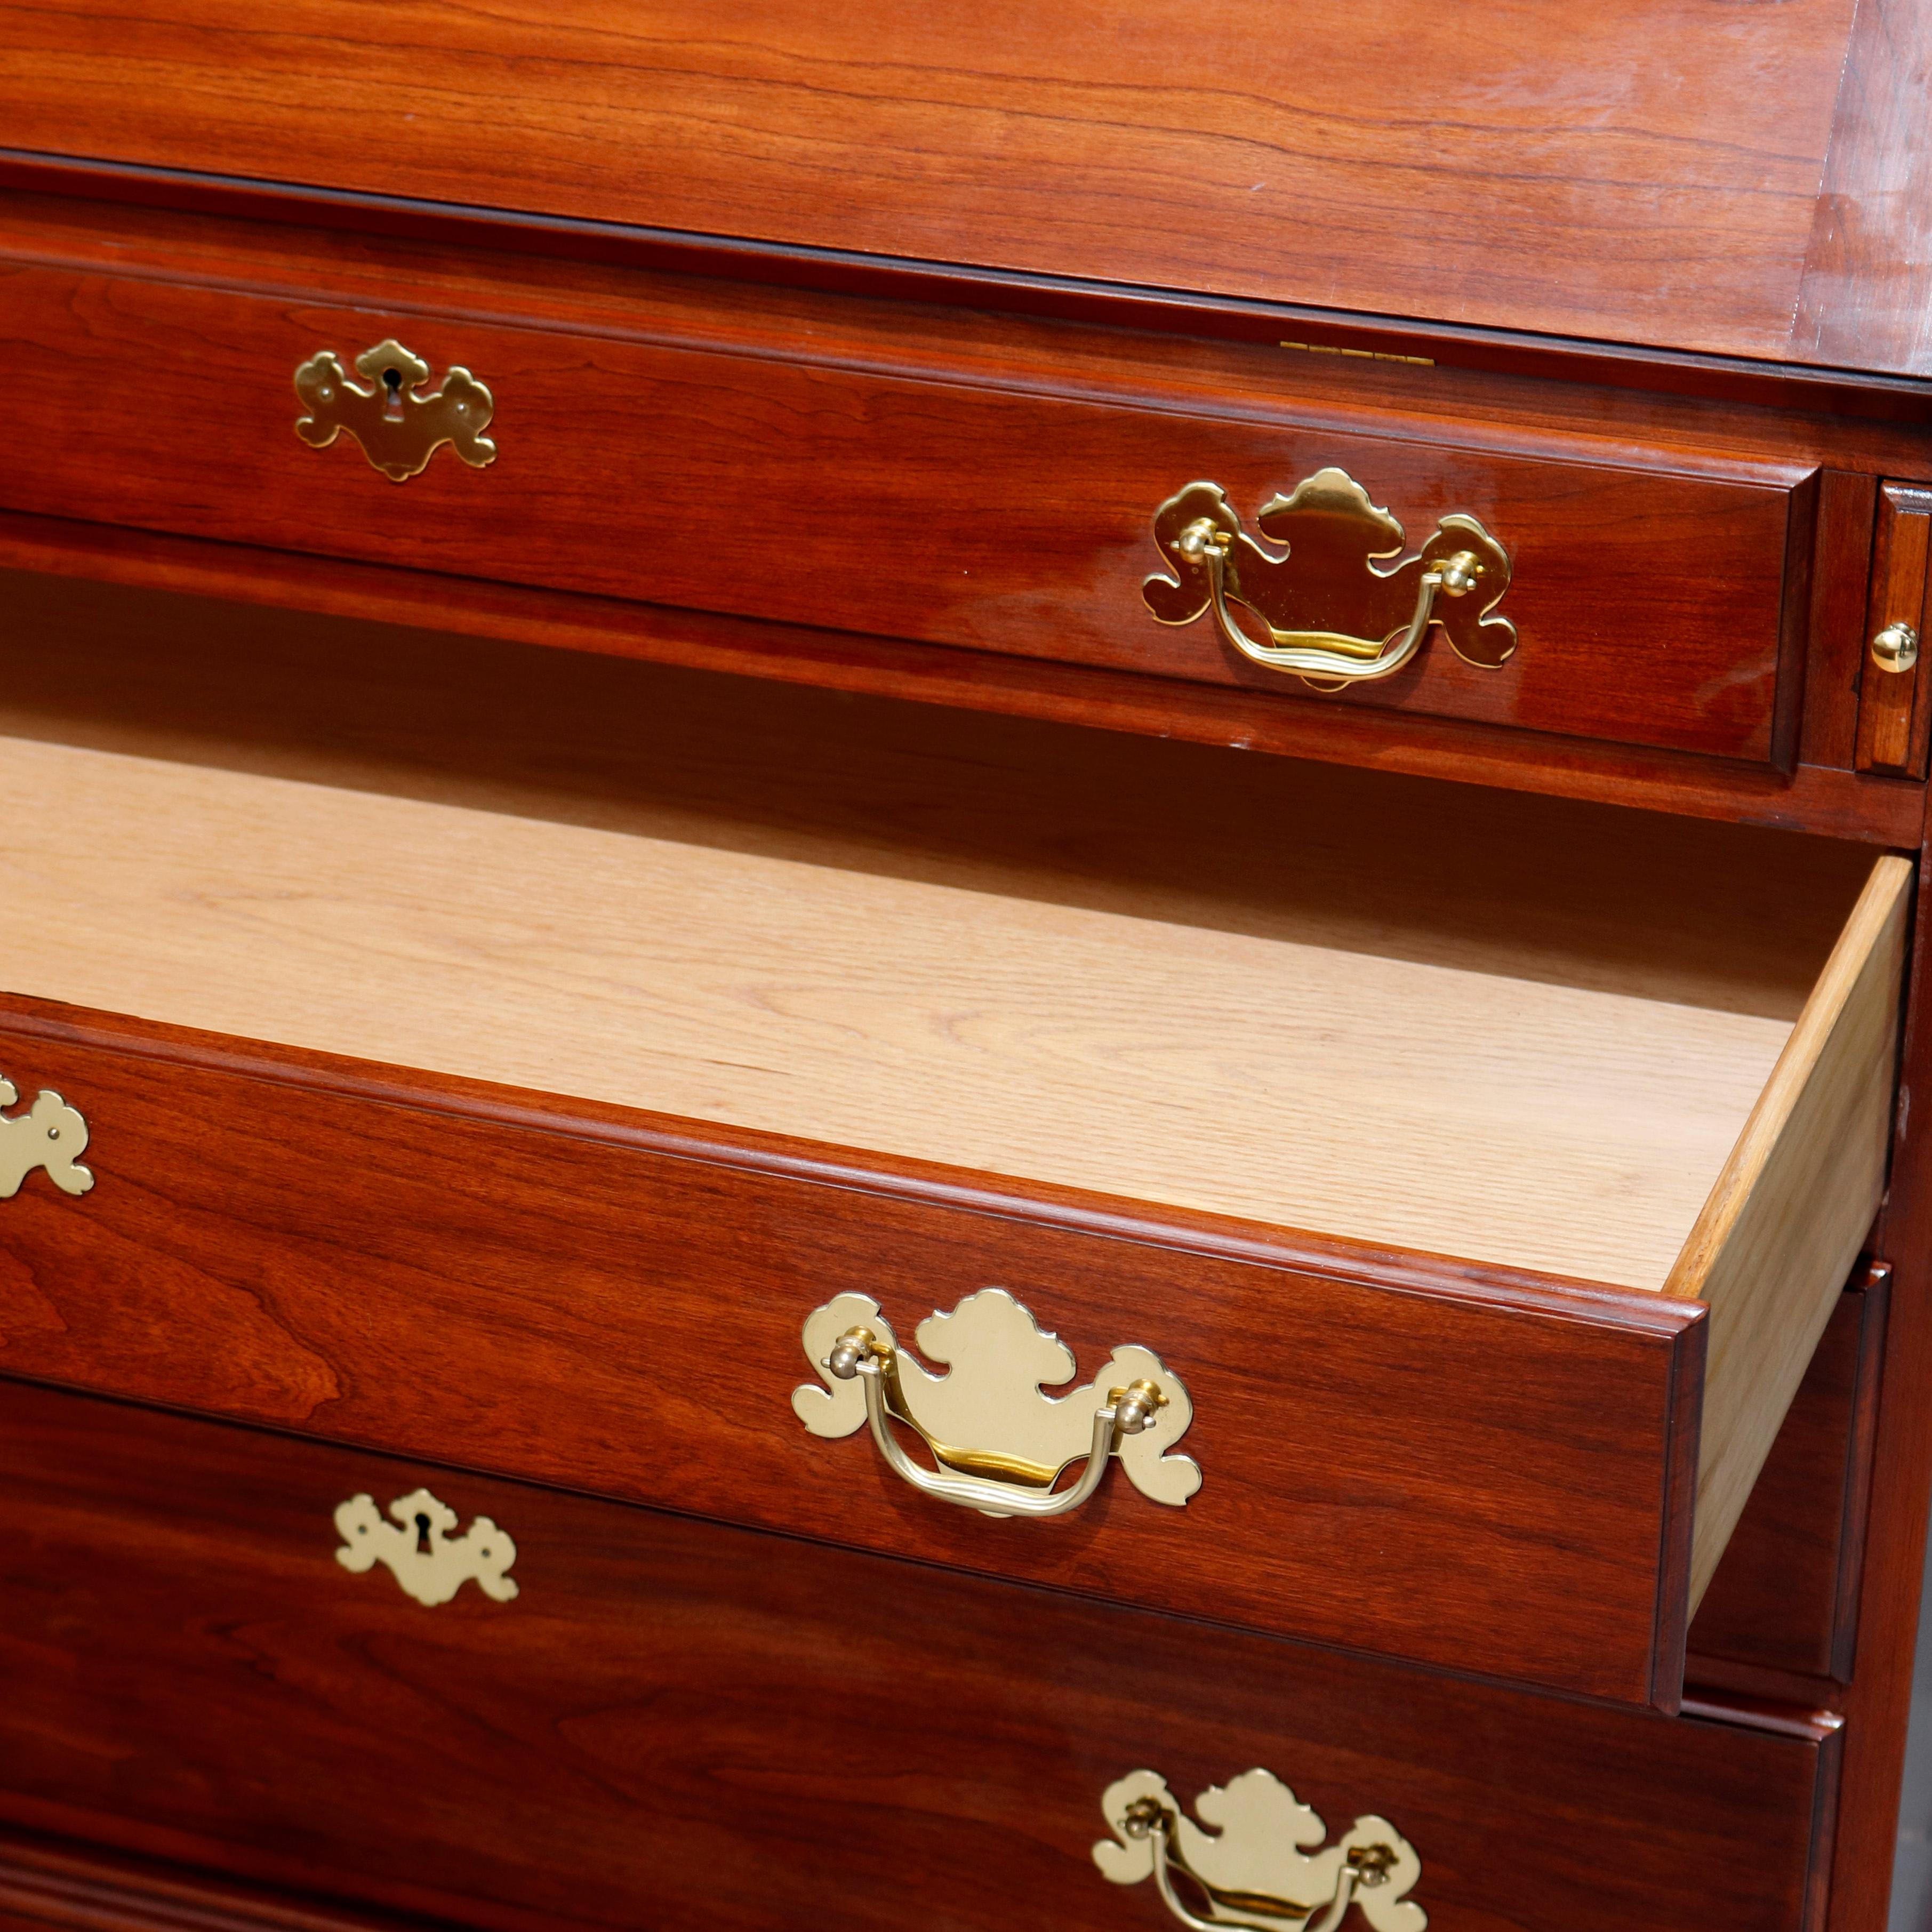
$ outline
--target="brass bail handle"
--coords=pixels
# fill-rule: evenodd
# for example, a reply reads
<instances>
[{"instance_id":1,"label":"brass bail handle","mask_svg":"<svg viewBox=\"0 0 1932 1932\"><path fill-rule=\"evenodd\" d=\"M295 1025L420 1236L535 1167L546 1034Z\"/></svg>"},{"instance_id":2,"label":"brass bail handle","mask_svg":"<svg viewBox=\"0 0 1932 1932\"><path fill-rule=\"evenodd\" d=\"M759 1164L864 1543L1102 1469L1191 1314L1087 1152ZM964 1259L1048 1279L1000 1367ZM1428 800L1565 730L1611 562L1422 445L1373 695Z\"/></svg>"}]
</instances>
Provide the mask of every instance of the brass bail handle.
<instances>
[{"instance_id":1,"label":"brass bail handle","mask_svg":"<svg viewBox=\"0 0 1932 1932\"><path fill-rule=\"evenodd\" d=\"M1486 572L1475 551L1464 548L1428 566L1418 578L1414 609L1405 628L1393 639L1378 641L1322 632L1270 632L1270 643L1264 646L1251 638L1232 614L1228 603L1228 557L1234 536L1204 517L1186 526L1175 545L1176 553L1187 562L1204 566L1208 573L1215 622L1224 640L1244 656L1274 668L1341 683L1373 681L1390 676L1408 661L1423 641L1434 618L1438 593L1460 598L1476 589Z\"/></svg>"},{"instance_id":2,"label":"brass bail handle","mask_svg":"<svg viewBox=\"0 0 1932 1932\"><path fill-rule=\"evenodd\" d=\"M862 1378L869 1431L890 1468L920 1492L989 1514L1046 1517L1066 1514L1085 1502L1096 1491L1122 1438L1141 1433L1168 1400L1156 1384L1142 1378L1125 1390L1110 1391L1108 1400L1096 1411L1082 1473L1067 1489L1030 1493L1011 1483L941 1474L921 1468L905 1454L891 1426L895 1418L916 1428L898 1396L897 1352L861 1326L847 1331L825 1364L836 1379Z\"/></svg>"},{"instance_id":3,"label":"brass bail handle","mask_svg":"<svg viewBox=\"0 0 1932 1932\"><path fill-rule=\"evenodd\" d=\"M1406 558L1403 526L1343 470L1322 469L1262 506L1258 520L1263 534L1279 547L1272 552L1246 534L1224 489L1211 482L1191 483L1160 506L1154 517L1154 542L1172 574L1150 577L1143 586L1144 601L1158 621L1178 627L1209 611L1223 643L1244 658L1328 691L1390 676L1413 658L1434 628L1441 629L1459 656L1482 669L1499 669L1516 648L1514 624L1494 613L1511 581L1510 555L1475 517L1459 512L1444 516L1418 554ZM1265 630L1264 641L1234 614L1238 604Z\"/></svg>"},{"instance_id":4,"label":"brass bail handle","mask_svg":"<svg viewBox=\"0 0 1932 1932\"><path fill-rule=\"evenodd\" d=\"M1184 1814L1159 1773L1141 1769L1116 1782L1103 1796L1101 1808L1114 1835L1094 1846L1094 1858L1105 1877L1120 1885L1150 1878L1172 1917L1194 1932L1336 1932L1354 1906L1376 1932L1426 1932L1427 1914L1408 1894L1423 1874L1420 1856L1386 1818L1363 1816L1334 1844L1311 1853L1328 1835L1322 1820L1268 1770L1255 1768L1201 1794L1195 1809L1214 1830L1205 1830Z\"/></svg>"},{"instance_id":5,"label":"brass bail handle","mask_svg":"<svg viewBox=\"0 0 1932 1932\"><path fill-rule=\"evenodd\" d=\"M1057 1400L1042 1388L1072 1379L1072 1354L1003 1288L988 1288L966 1297L950 1312L935 1312L916 1331L921 1351L948 1370L938 1375L900 1348L874 1300L859 1294L842 1294L808 1318L803 1337L806 1358L822 1379L794 1390L794 1410L815 1436L842 1438L866 1427L887 1467L920 1493L992 1516L1045 1518L1066 1514L1088 1501L1116 1462L1143 1496L1174 1506L1184 1505L1200 1484L1200 1470L1190 1458L1167 1453L1192 1421L1192 1404L1181 1381L1148 1349L1120 1346L1095 1380ZM901 1432L914 1434L932 1457L928 1468L908 1453ZM1078 1474L1060 1486L1076 1462Z\"/></svg>"}]
</instances>

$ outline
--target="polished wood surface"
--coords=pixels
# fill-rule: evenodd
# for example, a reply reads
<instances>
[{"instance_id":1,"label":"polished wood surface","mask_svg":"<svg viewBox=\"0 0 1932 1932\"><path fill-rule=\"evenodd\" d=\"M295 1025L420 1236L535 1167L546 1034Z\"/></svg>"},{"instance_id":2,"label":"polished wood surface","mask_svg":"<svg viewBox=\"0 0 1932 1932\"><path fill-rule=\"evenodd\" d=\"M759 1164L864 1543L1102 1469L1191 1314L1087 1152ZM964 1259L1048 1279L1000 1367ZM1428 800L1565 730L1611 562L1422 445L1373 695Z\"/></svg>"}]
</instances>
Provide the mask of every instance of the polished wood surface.
<instances>
[{"instance_id":1,"label":"polished wood surface","mask_svg":"<svg viewBox=\"0 0 1932 1932\"><path fill-rule=\"evenodd\" d=\"M1423 1853L1422 1901L1437 1932L1680 1925L1689 1886L1697 1924L1742 1932L1796 1932L1824 1822L1836 1720L1795 1711L1672 1721L1509 1694L1152 1617L466 1476L0 1384L6 1590L0 1594L0 1652L18 1688L0 1714L0 1812L21 1823L509 1932L564 1924L796 1928L837 1900L841 1924L968 1931L1166 1922L1156 1900L1108 1888L1090 1862L1102 1788L1136 1766L1158 1768L1184 1797L1254 1764L1273 1766L1338 1830L1363 1811L1386 1813ZM334 1506L358 1492L386 1501L426 1481L464 1518L487 1512L517 1540L518 1597L500 1605L466 1588L434 1611L406 1599L386 1570L349 1576L334 1562Z\"/></svg>"},{"instance_id":2,"label":"polished wood surface","mask_svg":"<svg viewBox=\"0 0 1932 1932\"><path fill-rule=\"evenodd\" d=\"M903 344L882 352L899 370L852 367L854 341L801 342L784 313L760 320L739 290L710 328L689 313L685 344L640 340L602 307L562 316L555 292L493 286L481 304L438 312L415 266L388 286L375 316L361 287L296 298L286 287L291 264L263 251L259 290L76 269L22 252L4 278L22 458L0 476L0 507L676 606L1239 688L1330 708L1383 707L1788 766L1794 755L1816 502L1802 461L1684 449L1671 463L1607 461L1601 436L1508 435L1316 400L1305 417L1192 386L1192 407L1158 381L1102 398L1071 368L1018 382L988 352L914 374ZM1150 536L1157 506L1197 477L1221 483L1249 526L1264 502L1329 464L1348 469L1420 545L1444 514L1474 514L1508 547L1515 573L1504 604L1521 642L1500 670L1468 664L1438 637L1394 676L1325 700L1226 646L1208 618L1180 627L1154 621L1141 587L1168 563ZM480 474L443 454L398 493L346 435L320 453L296 438L293 370L323 348L348 360L392 333L441 369L460 364L488 384L501 458ZM220 457L208 460L206 392L211 368L221 370Z\"/></svg>"},{"instance_id":3,"label":"polished wood surface","mask_svg":"<svg viewBox=\"0 0 1932 1932\"><path fill-rule=\"evenodd\" d=\"M46 1834L0 1827L0 1932L46 1932L49 1928L71 1928L73 1932L444 1932L448 1920L378 1912L254 1886Z\"/></svg>"},{"instance_id":4,"label":"polished wood surface","mask_svg":"<svg viewBox=\"0 0 1932 1932\"><path fill-rule=\"evenodd\" d=\"M1882 1264L1840 1298L1689 1630L1687 1681L1721 1684L1739 1670L1774 1671L1813 1681L1810 1695L1832 1699L1852 1675L1890 1269Z\"/></svg>"},{"instance_id":5,"label":"polished wood surface","mask_svg":"<svg viewBox=\"0 0 1932 1932\"><path fill-rule=\"evenodd\" d=\"M521 255L724 279L764 288L800 289L1210 340L1300 346L1297 352L1564 382L1850 418L1865 425L1932 426L1932 384L1913 376L1553 336L1510 327L1455 324L1017 270L890 257L241 177L0 147L0 188L145 211L234 218L350 238L404 242L416 248Z\"/></svg>"},{"instance_id":6,"label":"polished wood surface","mask_svg":"<svg viewBox=\"0 0 1932 1932\"><path fill-rule=\"evenodd\" d=\"M1886 482L1879 488L1864 637L1868 644L1882 630L1899 623L1909 625L1922 640L1921 650L1932 650L1932 572L1928 571L1928 534L1932 534L1932 488ZM1898 673L1882 669L1867 656L1864 662L1858 726L1858 768L1922 777L1932 733L1932 705L1919 695L1931 676L1921 664Z\"/></svg>"},{"instance_id":7,"label":"polished wood surface","mask_svg":"<svg viewBox=\"0 0 1932 1932\"><path fill-rule=\"evenodd\" d=\"M1733 11L1657 0L1568 22L1558 58L1534 10L1502 0L1450 11L1390 0L1372 15L1326 0L1292 16L1238 0L1186 23L1114 6L1072 19L1007 9L913 12L874 3L838 13L774 0L722 34L703 9L667 0L641 12L590 0L454 14L418 4L386 8L380 28L344 0L305 0L265 37L236 0L134 6L106 20L80 0L0 13L0 113L16 147L892 256L975 263L1571 336L1926 373L1932 352L1900 311L1925 290L1910 195L1886 196L1873 152L1924 151L1908 81L1876 100L1884 43L1844 0ZM1847 286L1880 326L1869 338L1793 326L1796 312L1834 313Z\"/></svg>"},{"instance_id":8,"label":"polished wood surface","mask_svg":"<svg viewBox=\"0 0 1932 1932\"><path fill-rule=\"evenodd\" d=\"M1924 104L1932 87L1932 14L1915 0L1862 0L1856 12L1838 90L1834 125L1792 332L1792 352L1802 360L1932 372L1932 310L1924 277L1932 256L1932 148L1926 142Z\"/></svg>"},{"instance_id":9,"label":"polished wood surface","mask_svg":"<svg viewBox=\"0 0 1932 1932\"><path fill-rule=\"evenodd\" d=\"M422 1076L8 1004L0 1065L26 1091L52 1086L89 1118L95 1188L77 1201L34 1179L6 1205L0 1310L9 1371L1078 1591L1623 1701L1674 1702L1681 1673L1705 1321L1697 1306L1364 1247L813 1148ZM800 1340L804 1318L838 1292L872 1293L901 1328L991 1284L1006 1287L1089 1363L1128 1340L1160 1352L1189 1388L1204 1486L1184 1510L1156 1506L1120 1484L1064 1519L997 1522L918 1495L887 1470L865 1435L830 1442L808 1435L790 1401L810 1372Z\"/></svg>"},{"instance_id":10,"label":"polished wood surface","mask_svg":"<svg viewBox=\"0 0 1932 1932\"><path fill-rule=\"evenodd\" d=\"M1928 1514L1932 1514L1932 1137L1922 1108L1901 1108L1886 1214L1875 1238L1879 1250L1893 1259L1894 1271L1876 1424L1875 1468L1852 1675L1841 1702L1851 1714L1832 1882L1830 1932L1879 1932L1886 1926L1894 1854L1900 1820L1900 1796L1920 1619ZM1900 1091L1922 1096L1932 1089L1932 898L1922 858Z\"/></svg>"},{"instance_id":11,"label":"polished wood surface","mask_svg":"<svg viewBox=\"0 0 1932 1932\"><path fill-rule=\"evenodd\" d=\"M1696 1512L1702 1527L1692 1577L1692 1605L1700 1600L1882 1200L1894 1124L1904 964L1911 916L1914 866L1892 855L1880 860L1666 1286L1666 1293L1695 1296L1710 1305L1711 1324Z\"/></svg>"}]
</instances>

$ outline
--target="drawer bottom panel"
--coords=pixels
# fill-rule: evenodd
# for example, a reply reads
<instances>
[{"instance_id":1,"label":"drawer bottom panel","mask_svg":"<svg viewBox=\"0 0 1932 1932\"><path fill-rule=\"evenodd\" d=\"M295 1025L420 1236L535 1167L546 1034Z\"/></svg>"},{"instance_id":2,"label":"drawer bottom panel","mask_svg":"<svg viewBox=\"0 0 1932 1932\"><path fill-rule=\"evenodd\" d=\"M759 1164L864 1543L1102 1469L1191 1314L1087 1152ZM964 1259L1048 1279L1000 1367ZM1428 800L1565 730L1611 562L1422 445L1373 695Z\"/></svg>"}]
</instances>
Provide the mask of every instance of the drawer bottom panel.
<instances>
[{"instance_id":1,"label":"drawer bottom panel","mask_svg":"<svg viewBox=\"0 0 1932 1932\"><path fill-rule=\"evenodd\" d=\"M978 1932L1171 1925L1152 1886L1112 1886L1092 1862L1105 1787L1137 1768L1160 1771L1182 1802L1256 1765L1273 1769L1338 1833L1366 1812L1390 1819L1424 1861L1414 1896L1436 1932L1799 1932L1818 1861L1836 1741L1828 1724L1710 1722L1544 1700L1018 1586L10 1382L0 1382L0 1813L15 1825L477 1928L800 1928ZM398 1576L433 1540L426 1524L360 1574L338 1562L338 1506L365 1495L379 1510L420 1488L514 1540L497 1601L472 1577L434 1606L406 1595Z\"/></svg>"}]
</instances>

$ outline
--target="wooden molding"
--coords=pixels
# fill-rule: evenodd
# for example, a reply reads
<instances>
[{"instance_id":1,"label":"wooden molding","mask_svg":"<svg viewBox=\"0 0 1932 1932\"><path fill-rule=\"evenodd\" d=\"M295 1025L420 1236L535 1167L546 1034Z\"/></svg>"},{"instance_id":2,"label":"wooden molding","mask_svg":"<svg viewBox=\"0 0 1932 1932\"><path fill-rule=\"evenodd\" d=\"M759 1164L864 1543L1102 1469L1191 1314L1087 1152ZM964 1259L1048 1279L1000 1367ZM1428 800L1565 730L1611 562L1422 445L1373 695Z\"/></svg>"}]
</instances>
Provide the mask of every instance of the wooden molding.
<instances>
[{"instance_id":1,"label":"wooden molding","mask_svg":"<svg viewBox=\"0 0 1932 1932\"><path fill-rule=\"evenodd\" d=\"M10 1830L0 1829L0 1932L36 1932L44 1928L73 1928L74 1932L429 1932L441 1922L387 1914L378 1916L259 1891L232 1882Z\"/></svg>"}]
</instances>

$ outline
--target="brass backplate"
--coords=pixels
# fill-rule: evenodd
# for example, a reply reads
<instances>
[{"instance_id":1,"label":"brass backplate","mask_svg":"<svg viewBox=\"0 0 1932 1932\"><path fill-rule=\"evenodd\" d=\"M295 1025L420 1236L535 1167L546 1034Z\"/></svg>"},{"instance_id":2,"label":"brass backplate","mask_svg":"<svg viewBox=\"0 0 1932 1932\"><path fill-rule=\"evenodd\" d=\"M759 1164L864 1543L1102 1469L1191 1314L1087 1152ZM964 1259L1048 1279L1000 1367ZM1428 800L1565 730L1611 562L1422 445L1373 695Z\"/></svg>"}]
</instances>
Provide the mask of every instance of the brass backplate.
<instances>
[{"instance_id":1,"label":"brass backplate","mask_svg":"<svg viewBox=\"0 0 1932 1932\"><path fill-rule=\"evenodd\" d=\"M1158 508L1153 538L1169 573L1147 578L1142 595L1151 615L1166 625L1184 626L1210 612L1226 645L1252 662L1297 674L1321 689L1389 676L1410 661L1431 631L1439 628L1459 656L1481 669L1500 668L1517 646L1514 623L1495 613L1510 582L1509 554L1475 517L1460 511L1443 517L1417 554L1406 557L1404 526L1345 471L1329 466L1262 506L1256 521L1273 550L1246 533L1226 490L1211 481L1190 483ZM1246 624L1233 615L1233 606L1252 614Z\"/></svg>"},{"instance_id":2,"label":"brass backplate","mask_svg":"<svg viewBox=\"0 0 1932 1932\"><path fill-rule=\"evenodd\" d=\"M431 371L428 363L392 338L356 356L355 366L370 386L356 383L332 350L322 350L300 365L294 375L295 388L307 412L296 424L296 434L312 448L326 448L345 432L360 446L372 466L394 482L401 482L424 470L436 449L447 443L464 463L480 469L494 461L497 446L483 434L494 416L494 403L489 390L464 368L452 366L438 388L426 392Z\"/></svg>"},{"instance_id":3,"label":"brass backplate","mask_svg":"<svg viewBox=\"0 0 1932 1932\"><path fill-rule=\"evenodd\" d=\"M370 1496L360 1493L337 1507L334 1524L344 1543L335 1553L339 1564L352 1573L365 1573L380 1562L391 1570L402 1589L420 1604L433 1607L452 1600L465 1581L473 1579L484 1594L501 1603L519 1594L518 1584L506 1574L517 1558L515 1543L487 1516L477 1516L464 1534L452 1536L459 1520L457 1513L424 1488L392 1502L386 1521Z\"/></svg>"},{"instance_id":4,"label":"brass backplate","mask_svg":"<svg viewBox=\"0 0 1932 1932\"><path fill-rule=\"evenodd\" d=\"M94 1186L94 1173L79 1162L89 1142L89 1129L85 1118L52 1090L42 1090L25 1114L0 1118L0 1199L14 1196L33 1170L43 1168L54 1185L68 1195L80 1196ZM20 1095L13 1082L0 1076L0 1108L16 1104Z\"/></svg>"}]
</instances>

